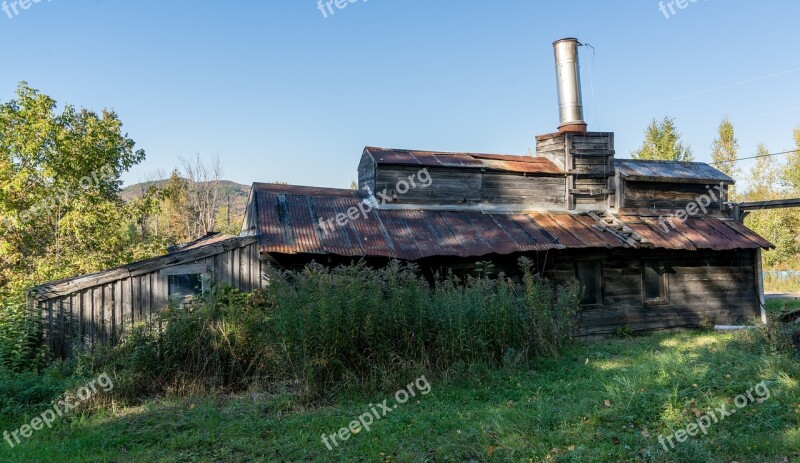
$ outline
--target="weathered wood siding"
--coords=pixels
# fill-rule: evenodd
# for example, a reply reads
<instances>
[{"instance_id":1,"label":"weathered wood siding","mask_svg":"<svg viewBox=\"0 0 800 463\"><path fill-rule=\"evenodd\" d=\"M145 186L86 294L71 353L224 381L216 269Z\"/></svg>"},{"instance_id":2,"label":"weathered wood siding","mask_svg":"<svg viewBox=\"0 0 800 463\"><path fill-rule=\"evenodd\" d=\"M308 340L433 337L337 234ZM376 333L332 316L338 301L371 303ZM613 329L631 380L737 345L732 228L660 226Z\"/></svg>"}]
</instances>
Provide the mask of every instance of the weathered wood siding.
<instances>
[{"instance_id":1,"label":"weathered wood siding","mask_svg":"<svg viewBox=\"0 0 800 463\"><path fill-rule=\"evenodd\" d=\"M536 156L545 157L562 169L566 169L566 140L564 134L556 133L536 137Z\"/></svg>"},{"instance_id":2,"label":"weathered wood siding","mask_svg":"<svg viewBox=\"0 0 800 463\"><path fill-rule=\"evenodd\" d=\"M624 181L624 195L621 206L626 208L657 209L685 209L689 203L698 202L702 196L708 197L702 201L711 203L707 208L709 212L720 212L727 195L727 185L724 189L725 193L721 195L714 185L686 183L672 183ZM705 215L701 210L697 215Z\"/></svg>"},{"instance_id":3,"label":"weathered wood siding","mask_svg":"<svg viewBox=\"0 0 800 463\"><path fill-rule=\"evenodd\" d=\"M426 168L431 180L430 186L424 187L418 176L422 166L384 166L377 169L374 193L386 191L389 197L397 197L395 203L400 204L416 203L421 204L455 204L467 202L474 203L480 200L481 182L481 172L477 170L438 168ZM409 188L405 193L397 192L399 182L404 182ZM410 179L414 180L416 187L411 187Z\"/></svg>"},{"instance_id":4,"label":"weathered wood siding","mask_svg":"<svg viewBox=\"0 0 800 463\"><path fill-rule=\"evenodd\" d=\"M481 197L482 202L495 203L516 203L533 204L564 205L565 199L566 183L564 177L533 177L520 174L496 173L485 173L482 176Z\"/></svg>"},{"instance_id":5,"label":"weathered wood siding","mask_svg":"<svg viewBox=\"0 0 800 463\"><path fill-rule=\"evenodd\" d=\"M376 170L377 166L372 156L364 152L361 157L358 168L358 177L359 189L364 190L368 188L375 191L376 187L375 183L376 177Z\"/></svg>"},{"instance_id":6,"label":"weathered wood siding","mask_svg":"<svg viewBox=\"0 0 800 463\"><path fill-rule=\"evenodd\" d=\"M152 320L156 313L168 306L168 275L179 273L181 268L189 267L193 270L201 269L208 281L220 282L243 291L249 292L262 286L258 244L253 242L243 247L239 247L191 262L182 262L130 277L108 282L50 299L33 301L42 315L46 342L58 356L69 357L74 345L92 346L97 345L112 345L118 343L135 324Z\"/></svg>"},{"instance_id":7,"label":"weathered wood siding","mask_svg":"<svg viewBox=\"0 0 800 463\"><path fill-rule=\"evenodd\" d=\"M373 191L384 193L393 198L392 204L448 205L505 204L546 205L564 205L566 183L563 175L538 175L489 171L483 172L478 169L464 169L427 167L427 171L430 176L430 185L424 188L418 178L421 167L407 166L387 166L378 168ZM398 191L398 185L401 181L410 186L412 178L417 186L409 188L405 193Z\"/></svg>"},{"instance_id":8,"label":"weathered wood siding","mask_svg":"<svg viewBox=\"0 0 800 463\"><path fill-rule=\"evenodd\" d=\"M258 222L258 205L256 200L257 196L254 189L251 187L243 221L241 233L243 235L251 235L256 233Z\"/></svg>"},{"instance_id":9,"label":"weathered wood siding","mask_svg":"<svg viewBox=\"0 0 800 463\"><path fill-rule=\"evenodd\" d=\"M566 254L554 258L552 267L547 270L547 275L555 281L563 282L575 279L574 258L602 258L604 285L604 305L600 308L584 309L581 314L581 335L585 336L613 334L618 328L627 327L635 331L650 331L684 327L700 327L706 325L745 325L760 317L759 296L756 281L756 255L754 250L744 250L720 252L705 251L699 252L653 250L648 252L603 252ZM668 303L648 305L644 303L642 283L642 259L665 258L667 269Z\"/></svg>"},{"instance_id":10,"label":"weathered wood siding","mask_svg":"<svg viewBox=\"0 0 800 463\"><path fill-rule=\"evenodd\" d=\"M565 191L565 203L569 209L605 209L614 204L616 191L614 178L616 174L614 163L614 134L603 132L590 132L583 134L553 134L537 137L537 156L545 157L565 169L568 173Z\"/></svg>"}]
</instances>

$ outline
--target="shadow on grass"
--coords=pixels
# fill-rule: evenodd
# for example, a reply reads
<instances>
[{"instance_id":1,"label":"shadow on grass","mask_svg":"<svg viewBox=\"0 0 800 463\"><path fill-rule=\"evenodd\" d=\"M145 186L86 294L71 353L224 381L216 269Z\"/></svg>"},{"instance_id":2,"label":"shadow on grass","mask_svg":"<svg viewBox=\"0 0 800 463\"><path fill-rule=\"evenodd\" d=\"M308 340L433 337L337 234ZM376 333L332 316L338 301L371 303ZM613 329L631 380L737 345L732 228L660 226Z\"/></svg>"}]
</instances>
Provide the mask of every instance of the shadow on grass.
<instances>
[{"instance_id":1,"label":"shadow on grass","mask_svg":"<svg viewBox=\"0 0 800 463\"><path fill-rule=\"evenodd\" d=\"M800 427L799 365L796 359L768 351L751 334L681 333L602 342L579 346L558 359L538 359L528 368L494 371L474 369L462 379L430 378L431 394L406 403L330 451L321 443L321 435L335 433L367 410L369 404L392 398L393 390L364 396L346 395L334 406L294 411L284 398L254 401L247 398L226 399L218 397L153 401L141 406L62 422L56 430L40 432L18 449L0 449L0 461L121 462L221 462L366 461L423 462L455 461L614 462L780 461L798 459ZM667 451L658 442L659 434L667 435L696 421L697 414L731 401L763 380L767 382L771 395L764 403L747 405L734 415L710 426L708 434L694 437Z\"/></svg>"}]
</instances>

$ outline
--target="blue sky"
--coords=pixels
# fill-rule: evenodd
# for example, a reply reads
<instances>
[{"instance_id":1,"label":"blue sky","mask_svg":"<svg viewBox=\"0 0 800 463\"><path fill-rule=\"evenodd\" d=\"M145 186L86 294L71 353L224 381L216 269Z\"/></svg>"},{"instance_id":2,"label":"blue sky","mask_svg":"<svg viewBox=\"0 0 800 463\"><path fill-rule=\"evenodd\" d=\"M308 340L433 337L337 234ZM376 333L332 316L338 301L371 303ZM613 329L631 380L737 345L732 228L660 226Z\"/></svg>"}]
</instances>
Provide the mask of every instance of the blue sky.
<instances>
[{"instance_id":1,"label":"blue sky","mask_svg":"<svg viewBox=\"0 0 800 463\"><path fill-rule=\"evenodd\" d=\"M617 1L509 1L359 0L325 18L314 0L283 0L220 2L197 0L42 0L11 19L0 10L0 100L10 100L18 82L24 80L63 103L117 110L129 135L147 152L147 159L123 178L130 183L178 165L177 156L220 155L227 178L242 183L279 180L297 184L348 187L364 146L522 154L534 146L534 135L555 131L558 121L552 42L563 37L577 37L596 49L581 52L586 116L590 130L615 131L618 157L627 157L640 143L649 120L671 115L699 160L707 160L718 122L726 114L733 120L741 146L740 157L751 155L759 142L776 152L792 148L792 129L800 124L800 54L795 45L800 1L697 0L667 20L655 0Z\"/></svg>"}]
</instances>

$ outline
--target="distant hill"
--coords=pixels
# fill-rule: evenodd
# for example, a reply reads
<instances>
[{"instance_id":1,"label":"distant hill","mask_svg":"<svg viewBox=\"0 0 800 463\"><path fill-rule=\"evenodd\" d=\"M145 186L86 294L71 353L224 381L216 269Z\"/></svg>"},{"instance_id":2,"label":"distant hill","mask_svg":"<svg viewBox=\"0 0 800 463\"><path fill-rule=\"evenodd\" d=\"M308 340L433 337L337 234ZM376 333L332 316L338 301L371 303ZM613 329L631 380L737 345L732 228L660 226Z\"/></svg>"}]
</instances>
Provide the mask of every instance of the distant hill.
<instances>
[{"instance_id":1,"label":"distant hill","mask_svg":"<svg viewBox=\"0 0 800 463\"><path fill-rule=\"evenodd\" d=\"M230 202L230 225L233 225L234 229L225 229L227 220L223 216L219 217L220 225L226 233L237 233L244 217L250 190L250 186L239 184L231 181L223 180L219 182L217 189L220 201L220 206L222 211L227 210L228 199ZM159 181L145 182L131 185L126 187L121 191L120 196L123 200L127 202L140 197L152 186L158 186L166 184L169 180L161 180Z\"/></svg>"},{"instance_id":2,"label":"distant hill","mask_svg":"<svg viewBox=\"0 0 800 463\"><path fill-rule=\"evenodd\" d=\"M250 186L239 184L231 181L221 180L218 186L218 194L224 204L227 200L228 195L230 195L233 210L239 210L240 205L243 212L249 195ZM149 187L165 185L169 180L154 181L139 183L127 186L121 191L120 196L125 202L141 197Z\"/></svg>"}]
</instances>

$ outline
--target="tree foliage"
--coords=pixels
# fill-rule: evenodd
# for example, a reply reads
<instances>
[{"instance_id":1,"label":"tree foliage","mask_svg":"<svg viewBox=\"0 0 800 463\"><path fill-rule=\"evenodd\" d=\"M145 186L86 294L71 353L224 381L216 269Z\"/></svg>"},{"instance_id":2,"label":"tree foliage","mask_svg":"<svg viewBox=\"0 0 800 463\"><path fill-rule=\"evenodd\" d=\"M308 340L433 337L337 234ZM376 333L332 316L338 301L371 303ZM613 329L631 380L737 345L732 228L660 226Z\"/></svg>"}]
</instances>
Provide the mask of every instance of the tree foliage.
<instances>
[{"instance_id":1,"label":"tree foliage","mask_svg":"<svg viewBox=\"0 0 800 463\"><path fill-rule=\"evenodd\" d=\"M100 113L67 105L58 114L56 101L23 83L18 86L15 99L0 105L0 256L0 288L6 290L23 286L29 283L91 271L116 264L125 259L125 251L134 240L127 226L127 209L118 196L121 184L120 175L145 158L145 152L134 149L134 142L122 132L122 124L115 112L104 110Z\"/></svg>"},{"instance_id":2,"label":"tree foliage","mask_svg":"<svg viewBox=\"0 0 800 463\"><path fill-rule=\"evenodd\" d=\"M694 160L691 148L683 143L681 139L681 135L677 130L674 118L665 117L662 121L652 120L645 132L645 138L642 147L632 153L633 159L650 160L680 161L689 162Z\"/></svg>"},{"instance_id":3,"label":"tree foliage","mask_svg":"<svg viewBox=\"0 0 800 463\"><path fill-rule=\"evenodd\" d=\"M754 211L747 217L745 224L775 245L777 249L764 252L764 259L767 267L790 267L800 256L800 242L797 230L800 230L800 212L796 209L775 209L771 210ZM749 186L744 199L750 201L760 201L782 199L792 194L791 190L786 188L787 180L791 174L788 165L781 165L769 152L762 143L757 149L755 162L750 171Z\"/></svg>"},{"instance_id":4,"label":"tree foliage","mask_svg":"<svg viewBox=\"0 0 800 463\"><path fill-rule=\"evenodd\" d=\"M718 131L718 136L714 141L711 148L712 150L711 154L712 162L714 167L732 178L736 178L739 174L739 170L736 165L739 148L738 142L735 136L734 128L728 117L725 117L720 124ZM736 196L733 192L733 187L731 187L731 197Z\"/></svg>"},{"instance_id":5,"label":"tree foliage","mask_svg":"<svg viewBox=\"0 0 800 463\"><path fill-rule=\"evenodd\" d=\"M797 127L794 131L794 143L795 141L794 151L789 153L787 156L787 163L786 161L784 184L788 190L792 193L793 197L800 197L800 127Z\"/></svg>"}]
</instances>

